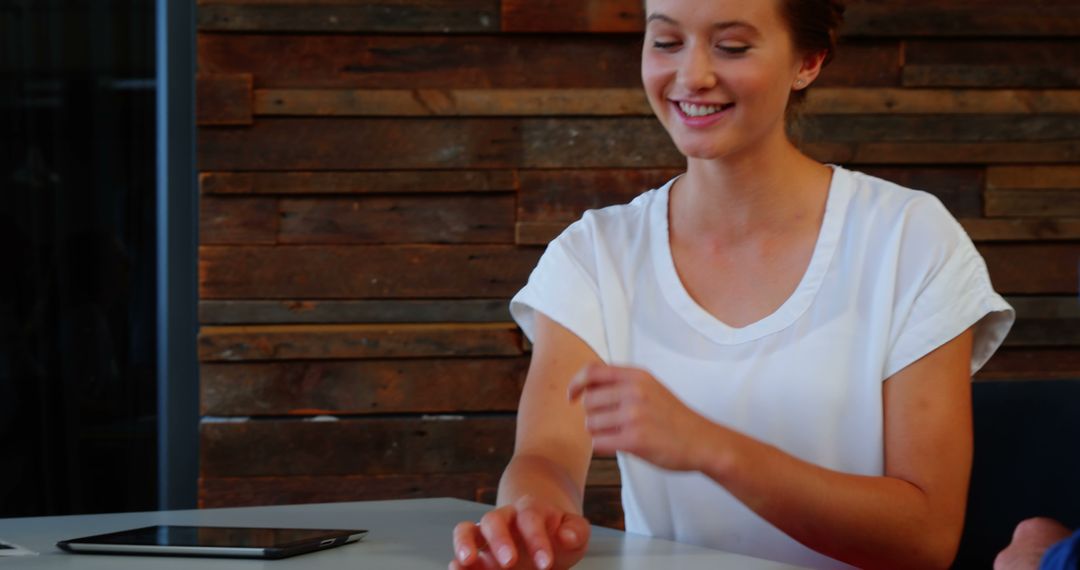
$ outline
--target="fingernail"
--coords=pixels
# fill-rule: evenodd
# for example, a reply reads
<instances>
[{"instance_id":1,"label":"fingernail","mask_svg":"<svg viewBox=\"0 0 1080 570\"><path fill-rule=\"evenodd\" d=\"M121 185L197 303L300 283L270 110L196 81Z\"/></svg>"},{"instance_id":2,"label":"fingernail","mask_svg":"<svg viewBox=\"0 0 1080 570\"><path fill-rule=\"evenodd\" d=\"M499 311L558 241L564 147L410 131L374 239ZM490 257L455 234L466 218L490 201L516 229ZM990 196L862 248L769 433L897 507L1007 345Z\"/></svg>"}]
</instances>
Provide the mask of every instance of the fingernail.
<instances>
[{"instance_id":1,"label":"fingernail","mask_svg":"<svg viewBox=\"0 0 1080 570\"><path fill-rule=\"evenodd\" d=\"M573 530L569 529L562 530L562 535L565 540L572 543L577 543L577 534Z\"/></svg>"},{"instance_id":2,"label":"fingernail","mask_svg":"<svg viewBox=\"0 0 1080 570\"><path fill-rule=\"evenodd\" d=\"M469 556L469 550L466 548L461 548L458 552L458 558L462 563L466 562Z\"/></svg>"},{"instance_id":3,"label":"fingernail","mask_svg":"<svg viewBox=\"0 0 1080 570\"><path fill-rule=\"evenodd\" d=\"M505 566L509 564L511 560L512 556L511 550L508 546L504 546L499 548L497 553L497 557L501 564Z\"/></svg>"},{"instance_id":4,"label":"fingernail","mask_svg":"<svg viewBox=\"0 0 1080 570\"><path fill-rule=\"evenodd\" d=\"M534 560L537 566L542 569L546 569L549 567L550 561L548 554L544 551L539 551L534 555Z\"/></svg>"}]
</instances>

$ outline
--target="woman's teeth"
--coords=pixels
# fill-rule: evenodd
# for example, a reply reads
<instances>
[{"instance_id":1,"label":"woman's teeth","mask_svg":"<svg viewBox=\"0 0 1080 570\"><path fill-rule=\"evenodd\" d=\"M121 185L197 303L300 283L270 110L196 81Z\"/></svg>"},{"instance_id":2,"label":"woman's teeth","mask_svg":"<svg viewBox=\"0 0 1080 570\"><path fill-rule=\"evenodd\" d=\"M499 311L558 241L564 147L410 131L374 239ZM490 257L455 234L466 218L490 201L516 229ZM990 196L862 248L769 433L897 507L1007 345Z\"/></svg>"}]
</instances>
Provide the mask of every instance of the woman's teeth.
<instances>
[{"instance_id":1,"label":"woman's teeth","mask_svg":"<svg viewBox=\"0 0 1080 570\"><path fill-rule=\"evenodd\" d=\"M720 112L732 106L732 104L716 105L701 105L679 102L678 104L683 113L691 117L702 117Z\"/></svg>"}]
</instances>

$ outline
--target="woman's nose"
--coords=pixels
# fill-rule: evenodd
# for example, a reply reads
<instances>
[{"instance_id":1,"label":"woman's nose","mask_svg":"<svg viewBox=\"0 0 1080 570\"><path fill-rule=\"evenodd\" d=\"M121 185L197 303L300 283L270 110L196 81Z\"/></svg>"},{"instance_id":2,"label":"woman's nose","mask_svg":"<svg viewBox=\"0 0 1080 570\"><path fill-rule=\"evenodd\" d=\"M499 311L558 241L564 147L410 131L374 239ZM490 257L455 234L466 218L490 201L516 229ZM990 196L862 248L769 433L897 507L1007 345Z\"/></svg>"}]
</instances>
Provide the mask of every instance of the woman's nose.
<instances>
[{"instance_id":1,"label":"woman's nose","mask_svg":"<svg viewBox=\"0 0 1080 570\"><path fill-rule=\"evenodd\" d=\"M685 56L680 64L678 75L678 79L683 88L691 92L703 91L715 87L717 83L717 78L712 67L708 53L703 49L694 48L685 52Z\"/></svg>"}]
</instances>

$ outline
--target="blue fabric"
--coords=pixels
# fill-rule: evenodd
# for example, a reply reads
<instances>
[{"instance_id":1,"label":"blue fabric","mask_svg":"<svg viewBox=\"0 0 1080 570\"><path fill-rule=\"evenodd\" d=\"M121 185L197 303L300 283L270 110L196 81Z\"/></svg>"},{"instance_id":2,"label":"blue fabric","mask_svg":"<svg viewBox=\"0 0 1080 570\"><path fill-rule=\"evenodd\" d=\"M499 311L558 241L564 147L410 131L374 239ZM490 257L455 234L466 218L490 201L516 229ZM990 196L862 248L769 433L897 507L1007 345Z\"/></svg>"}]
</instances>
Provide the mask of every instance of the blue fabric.
<instances>
[{"instance_id":1,"label":"blue fabric","mask_svg":"<svg viewBox=\"0 0 1080 570\"><path fill-rule=\"evenodd\" d=\"M1070 537L1057 543L1049 548L1044 555L1040 564L1039 570L1076 570L1080 569L1080 531L1078 531Z\"/></svg>"}]
</instances>

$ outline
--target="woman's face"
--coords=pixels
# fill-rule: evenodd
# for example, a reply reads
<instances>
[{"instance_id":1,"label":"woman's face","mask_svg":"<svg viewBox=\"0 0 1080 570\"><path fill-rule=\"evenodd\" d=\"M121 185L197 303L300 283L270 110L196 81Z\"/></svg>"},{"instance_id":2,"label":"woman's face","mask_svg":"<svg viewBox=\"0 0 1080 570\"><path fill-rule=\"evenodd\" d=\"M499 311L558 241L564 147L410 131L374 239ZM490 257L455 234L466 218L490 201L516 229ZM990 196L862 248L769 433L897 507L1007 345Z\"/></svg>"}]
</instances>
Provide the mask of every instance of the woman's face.
<instances>
[{"instance_id":1,"label":"woman's face","mask_svg":"<svg viewBox=\"0 0 1080 570\"><path fill-rule=\"evenodd\" d=\"M790 94L800 76L802 59L796 55L789 32L779 12L779 0L648 0L645 6L647 19L642 61L642 78L651 106L681 152L688 157L707 159L721 158L748 149L772 136L783 136L785 111Z\"/></svg>"}]
</instances>

